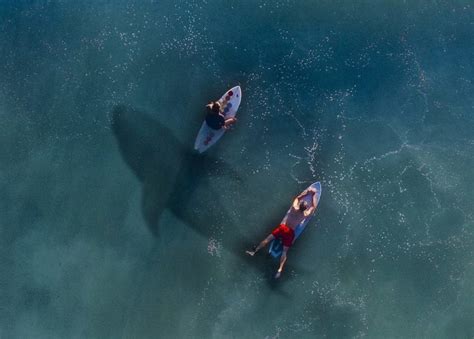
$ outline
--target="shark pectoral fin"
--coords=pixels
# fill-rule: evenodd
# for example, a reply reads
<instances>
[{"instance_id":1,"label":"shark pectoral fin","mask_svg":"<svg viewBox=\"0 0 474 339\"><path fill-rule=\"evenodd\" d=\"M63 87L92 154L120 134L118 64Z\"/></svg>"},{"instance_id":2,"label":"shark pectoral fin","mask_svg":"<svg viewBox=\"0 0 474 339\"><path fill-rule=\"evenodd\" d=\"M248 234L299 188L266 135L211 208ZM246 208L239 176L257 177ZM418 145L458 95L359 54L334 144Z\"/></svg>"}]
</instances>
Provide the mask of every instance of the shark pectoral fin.
<instances>
[{"instance_id":1,"label":"shark pectoral fin","mask_svg":"<svg viewBox=\"0 0 474 339\"><path fill-rule=\"evenodd\" d=\"M167 206L170 196L166 189L161 189L155 185L147 184L145 181L143 186L142 207L142 211L145 219L150 229L154 236L159 236L159 221L160 217L164 210Z\"/></svg>"},{"instance_id":2,"label":"shark pectoral fin","mask_svg":"<svg viewBox=\"0 0 474 339\"><path fill-rule=\"evenodd\" d=\"M243 182L243 179L239 172L236 170L228 163L224 160L205 154L196 154L194 151L193 154L189 154L188 158L188 162L189 166L195 170L199 171L201 175L209 177L215 176L220 177L226 177L230 179L235 180L239 182Z\"/></svg>"}]
</instances>

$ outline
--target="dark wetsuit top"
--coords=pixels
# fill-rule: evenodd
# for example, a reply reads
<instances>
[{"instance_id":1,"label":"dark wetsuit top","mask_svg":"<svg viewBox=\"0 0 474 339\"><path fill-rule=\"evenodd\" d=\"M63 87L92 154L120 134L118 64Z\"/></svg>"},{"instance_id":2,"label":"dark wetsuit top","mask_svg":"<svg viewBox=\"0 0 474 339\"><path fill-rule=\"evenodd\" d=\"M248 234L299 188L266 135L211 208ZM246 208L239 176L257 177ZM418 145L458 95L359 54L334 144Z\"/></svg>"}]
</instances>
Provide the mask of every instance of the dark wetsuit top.
<instances>
[{"instance_id":1,"label":"dark wetsuit top","mask_svg":"<svg viewBox=\"0 0 474 339\"><path fill-rule=\"evenodd\" d=\"M216 130L220 130L225 124L225 119L221 114L215 113L208 113L205 120L208 126L213 129Z\"/></svg>"}]
</instances>

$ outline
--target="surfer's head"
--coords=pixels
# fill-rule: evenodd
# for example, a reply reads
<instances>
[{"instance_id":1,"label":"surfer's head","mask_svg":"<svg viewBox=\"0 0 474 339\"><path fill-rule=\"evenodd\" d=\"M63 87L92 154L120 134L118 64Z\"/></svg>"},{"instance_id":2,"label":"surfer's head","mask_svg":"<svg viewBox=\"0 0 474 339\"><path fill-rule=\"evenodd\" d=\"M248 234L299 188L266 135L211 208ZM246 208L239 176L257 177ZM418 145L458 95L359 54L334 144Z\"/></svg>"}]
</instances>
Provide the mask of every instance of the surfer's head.
<instances>
[{"instance_id":1,"label":"surfer's head","mask_svg":"<svg viewBox=\"0 0 474 339\"><path fill-rule=\"evenodd\" d=\"M210 111L216 114L218 114L220 111L220 104L217 102L213 102L210 109L212 110Z\"/></svg>"},{"instance_id":2,"label":"surfer's head","mask_svg":"<svg viewBox=\"0 0 474 339\"><path fill-rule=\"evenodd\" d=\"M306 201L301 201L299 204L299 210L301 211L305 211L307 209L308 205Z\"/></svg>"}]
</instances>

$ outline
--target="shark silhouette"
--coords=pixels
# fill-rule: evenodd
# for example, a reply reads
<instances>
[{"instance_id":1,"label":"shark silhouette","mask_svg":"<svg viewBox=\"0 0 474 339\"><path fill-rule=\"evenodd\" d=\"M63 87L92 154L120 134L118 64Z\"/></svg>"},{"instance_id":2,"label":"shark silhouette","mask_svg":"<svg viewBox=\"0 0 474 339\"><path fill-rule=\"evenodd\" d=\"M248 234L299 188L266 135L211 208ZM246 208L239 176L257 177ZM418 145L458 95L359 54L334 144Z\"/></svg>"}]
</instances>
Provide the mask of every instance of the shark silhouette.
<instances>
[{"instance_id":1,"label":"shark silhouette","mask_svg":"<svg viewBox=\"0 0 474 339\"><path fill-rule=\"evenodd\" d=\"M215 176L226 175L229 180L240 181L238 174L222 161L188 150L168 128L140 111L128 106L121 105L114 108L112 116L112 128L118 141L121 153L125 161L143 184L143 190L142 209L145 219L153 234L158 237L159 219L164 209L168 208L178 218L191 225L198 225L202 227L194 227L197 232L207 236L206 226L211 222L224 217L222 208L218 208L219 216L207 214L205 222L188 209L195 210L199 207L209 206L217 201L215 192L208 185L208 179ZM200 191L200 200L188 199L199 185L205 185L206 189ZM199 204L190 207L191 202Z\"/></svg>"},{"instance_id":2,"label":"shark silhouette","mask_svg":"<svg viewBox=\"0 0 474 339\"><path fill-rule=\"evenodd\" d=\"M233 217L222 202L224 191L215 192L209 184L212 178L225 175L227 184L231 189L249 192L238 173L223 161L204 154L199 154L181 142L170 129L141 111L126 105L114 106L112 114L112 129L117 140L120 151L125 161L143 185L142 211L147 224L154 236L159 236L159 219L164 210L168 210L199 234L207 238L214 236L223 225L233 232L231 240L223 241L223 249L237 256L244 262L264 272L266 276L273 276L274 269L263 256L252 258L245 255L244 251L256 243L256 239L246 237L238 220L233 221ZM280 221L270 213L270 218L260 223L266 225L275 225ZM275 203L275 210L286 211L287 202ZM270 278L269 283L271 288L278 288ZM199 195L195 192L199 188ZM258 191L252 194L258 195Z\"/></svg>"}]
</instances>

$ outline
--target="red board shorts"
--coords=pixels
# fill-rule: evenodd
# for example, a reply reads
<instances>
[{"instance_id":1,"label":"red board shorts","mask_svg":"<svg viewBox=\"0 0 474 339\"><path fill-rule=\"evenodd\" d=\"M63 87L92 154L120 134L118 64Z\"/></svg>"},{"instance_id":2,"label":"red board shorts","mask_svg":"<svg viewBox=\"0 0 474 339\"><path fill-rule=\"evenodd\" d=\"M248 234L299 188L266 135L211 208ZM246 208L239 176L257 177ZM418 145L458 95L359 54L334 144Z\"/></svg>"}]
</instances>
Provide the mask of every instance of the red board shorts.
<instances>
[{"instance_id":1,"label":"red board shorts","mask_svg":"<svg viewBox=\"0 0 474 339\"><path fill-rule=\"evenodd\" d=\"M275 228L272 232L272 235L276 238L281 238L282 240L283 246L288 247L292 246L295 235L293 229L292 229L288 227L284 224L280 224L279 227Z\"/></svg>"}]
</instances>

